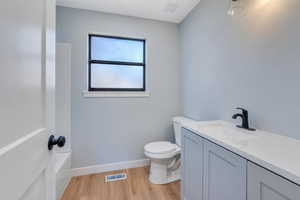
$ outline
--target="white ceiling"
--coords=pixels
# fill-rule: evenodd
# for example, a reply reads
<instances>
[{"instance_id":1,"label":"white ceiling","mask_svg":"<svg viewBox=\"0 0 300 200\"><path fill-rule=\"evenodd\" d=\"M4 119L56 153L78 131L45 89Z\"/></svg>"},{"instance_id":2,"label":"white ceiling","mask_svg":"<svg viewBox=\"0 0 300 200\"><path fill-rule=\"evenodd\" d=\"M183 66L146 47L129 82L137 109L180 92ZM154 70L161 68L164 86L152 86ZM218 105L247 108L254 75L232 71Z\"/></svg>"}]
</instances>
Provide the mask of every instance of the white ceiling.
<instances>
[{"instance_id":1,"label":"white ceiling","mask_svg":"<svg viewBox=\"0 0 300 200\"><path fill-rule=\"evenodd\" d=\"M85 9L117 14L125 15L158 20L171 22L180 23L189 12L197 5L200 0L57 0L57 4L63 6L68 7Z\"/></svg>"}]
</instances>

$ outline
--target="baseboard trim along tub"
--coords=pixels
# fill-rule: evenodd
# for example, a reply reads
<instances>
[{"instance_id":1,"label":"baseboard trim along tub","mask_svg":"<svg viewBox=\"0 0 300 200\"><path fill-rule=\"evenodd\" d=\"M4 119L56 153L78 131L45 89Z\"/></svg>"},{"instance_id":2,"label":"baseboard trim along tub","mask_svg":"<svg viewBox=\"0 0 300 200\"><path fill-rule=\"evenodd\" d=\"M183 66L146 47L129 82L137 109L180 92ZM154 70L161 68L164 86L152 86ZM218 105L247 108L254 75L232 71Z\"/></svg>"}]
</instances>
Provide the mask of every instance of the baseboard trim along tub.
<instances>
[{"instance_id":1,"label":"baseboard trim along tub","mask_svg":"<svg viewBox=\"0 0 300 200\"><path fill-rule=\"evenodd\" d=\"M140 160L128 161L123 162L113 163L101 165L97 165L80 168L76 168L72 169L71 174L73 177L86 175L99 173L117 170L132 168L135 168L149 166L150 164L150 160L148 159L144 159Z\"/></svg>"}]
</instances>

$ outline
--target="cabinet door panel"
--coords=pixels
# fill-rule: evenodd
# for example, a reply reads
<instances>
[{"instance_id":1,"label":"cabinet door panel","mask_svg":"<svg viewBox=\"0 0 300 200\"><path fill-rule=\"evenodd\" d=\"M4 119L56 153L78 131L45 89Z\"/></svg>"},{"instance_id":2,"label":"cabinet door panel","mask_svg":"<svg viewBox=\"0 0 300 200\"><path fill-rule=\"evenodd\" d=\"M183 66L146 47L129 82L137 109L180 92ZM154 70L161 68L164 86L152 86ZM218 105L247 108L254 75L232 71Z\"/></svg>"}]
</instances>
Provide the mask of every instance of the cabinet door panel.
<instances>
[{"instance_id":1,"label":"cabinet door panel","mask_svg":"<svg viewBox=\"0 0 300 200\"><path fill-rule=\"evenodd\" d=\"M182 166L182 199L187 200L202 200L203 198L203 150L204 146L202 138L189 131L185 129L182 129L182 143L183 147L182 158L183 165Z\"/></svg>"},{"instance_id":2,"label":"cabinet door panel","mask_svg":"<svg viewBox=\"0 0 300 200\"><path fill-rule=\"evenodd\" d=\"M246 189L247 161L239 156L217 145L206 140L204 144L204 158L205 162L204 169L204 200L246 200Z\"/></svg>"},{"instance_id":3,"label":"cabinet door panel","mask_svg":"<svg viewBox=\"0 0 300 200\"><path fill-rule=\"evenodd\" d=\"M300 187L297 185L269 171L250 162L248 162L248 191L247 195L249 200L300 200Z\"/></svg>"}]
</instances>

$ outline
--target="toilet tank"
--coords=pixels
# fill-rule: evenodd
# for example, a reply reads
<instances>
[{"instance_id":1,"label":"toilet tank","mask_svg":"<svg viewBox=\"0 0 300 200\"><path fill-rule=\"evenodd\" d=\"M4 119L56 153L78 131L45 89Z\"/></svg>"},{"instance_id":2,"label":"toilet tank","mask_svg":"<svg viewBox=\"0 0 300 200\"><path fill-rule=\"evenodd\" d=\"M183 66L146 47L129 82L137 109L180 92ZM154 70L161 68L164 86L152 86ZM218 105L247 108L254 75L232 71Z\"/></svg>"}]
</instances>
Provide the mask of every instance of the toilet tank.
<instances>
[{"instance_id":1,"label":"toilet tank","mask_svg":"<svg viewBox=\"0 0 300 200\"><path fill-rule=\"evenodd\" d=\"M174 117L173 120L173 124L175 139L177 145L180 146L181 146L181 129L184 124L187 123L196 122L193 120L188 118L182 117Z\"/></svg>"}]
</instances>

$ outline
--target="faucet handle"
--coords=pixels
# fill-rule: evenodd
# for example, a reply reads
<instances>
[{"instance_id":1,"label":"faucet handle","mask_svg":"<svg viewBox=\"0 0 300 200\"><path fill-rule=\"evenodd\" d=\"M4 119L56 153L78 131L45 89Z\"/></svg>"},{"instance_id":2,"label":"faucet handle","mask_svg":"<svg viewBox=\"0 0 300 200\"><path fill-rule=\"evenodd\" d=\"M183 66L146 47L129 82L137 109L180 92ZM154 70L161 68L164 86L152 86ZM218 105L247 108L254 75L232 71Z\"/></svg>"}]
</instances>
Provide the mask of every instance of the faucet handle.
<instances>
[{"instance_id":1,"label":"faucet handle","mask_svg":"<svg viewBox=\"0 0 300 200\"><path fill-rule=\"evenodd\" d=\"M235 108L242 111L244 115L247 115L248 113L249 112L245 109L241 107L239 107Z\"/></svg>"}]
</instances>

